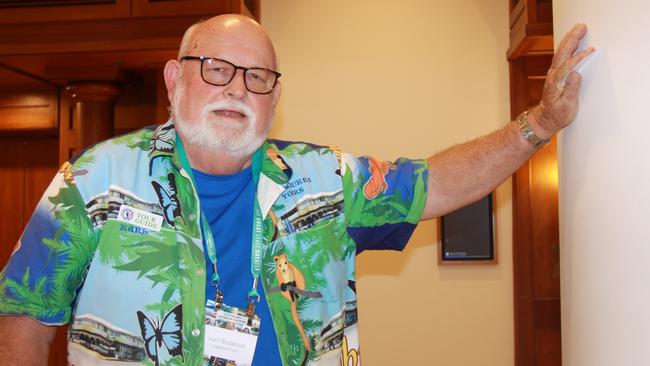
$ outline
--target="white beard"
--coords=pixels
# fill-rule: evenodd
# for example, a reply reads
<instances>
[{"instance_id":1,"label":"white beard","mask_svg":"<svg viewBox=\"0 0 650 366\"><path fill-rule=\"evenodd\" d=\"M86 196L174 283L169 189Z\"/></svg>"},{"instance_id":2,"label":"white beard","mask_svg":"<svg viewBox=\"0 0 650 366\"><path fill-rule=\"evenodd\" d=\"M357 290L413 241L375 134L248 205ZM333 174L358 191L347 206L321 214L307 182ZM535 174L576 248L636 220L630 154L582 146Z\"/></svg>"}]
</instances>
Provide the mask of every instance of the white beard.
<instances>
[{"instance_id":1,"label":"white beard","mask_svg":"<svg viewBox=\"0 0 650 366\"><path fill-rule=\"evenodd\" d=\"M239 100L223 100L211 103L204 107L199 121L195 123L188 123L178 112L177 106L185 90L178 90L171 107L171 114L177 129L181 135L185 144L197 146L234 157L244 157L252 155L264 142L270 126L261 134L256 134L256 127L258 123L255 113L249 106ZM213 111L219 109L235 109L245 113L245 124L237 125L230 121L224 120L213 115Z\"/></svg>"}]
</instances>

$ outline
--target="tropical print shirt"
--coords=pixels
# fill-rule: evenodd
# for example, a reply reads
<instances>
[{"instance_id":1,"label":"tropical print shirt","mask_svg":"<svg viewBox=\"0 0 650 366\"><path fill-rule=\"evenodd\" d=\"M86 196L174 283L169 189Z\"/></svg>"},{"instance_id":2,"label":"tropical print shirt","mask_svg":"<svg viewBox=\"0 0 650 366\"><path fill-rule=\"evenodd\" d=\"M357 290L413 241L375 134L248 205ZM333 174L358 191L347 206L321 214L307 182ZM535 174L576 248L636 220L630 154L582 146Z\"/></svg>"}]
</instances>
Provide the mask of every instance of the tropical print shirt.
<instances>
[{"instance_id":1,"label":"tropical print shirt","mask_svg":"<svg viewBox=\"0 0 650 366\"><path fill-rule=\"evenodd\" d=\"M69 364L80 365L116 365L115 361L149 365L208 365L203 355L206 306L206 264L201 229L199 199L187 171L183 169L175 147L176 135L172 121L97 144L76 158L64 164L44 194L8 262L0 274L0 313L27 315L46 325L69 323ZM400 159L392 163L343 153L334 148L301 143L272 140L265 141L256 198L263 215L264 232L261 283L266 293L283 365L359 365L355 271L355 255L365 249L403 249L424 209L428 171L425 161Z\"/></svg>"}]
</instances>

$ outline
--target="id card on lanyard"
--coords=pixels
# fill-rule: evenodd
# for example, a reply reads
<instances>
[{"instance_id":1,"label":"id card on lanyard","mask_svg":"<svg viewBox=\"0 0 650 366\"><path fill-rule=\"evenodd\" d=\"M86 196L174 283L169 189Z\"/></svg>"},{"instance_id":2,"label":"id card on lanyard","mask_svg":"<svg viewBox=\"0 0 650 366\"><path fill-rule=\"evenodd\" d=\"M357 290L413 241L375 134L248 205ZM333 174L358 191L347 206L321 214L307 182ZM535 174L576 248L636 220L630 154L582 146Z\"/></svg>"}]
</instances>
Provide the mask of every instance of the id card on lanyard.
<instances>
[{"instance_id":1,"label":"id card on lanyard","mask_svg":"<svg viewBox=\"0 0 650 366\"><path fill-rule=\"evenodd\" d=\"M244 310L226 305L223 305L219 308L214 308L206 307L206 314L204 354L204 365L227 365L240 366L240 365L251 366L254 355L255 349L260 327L260 320L259 316L255 314L250 318Z\"/></svg>"},{"instance_id":2,"label":"id card on lanyard","mask_svg":"<svg viewBox=\"0 0 650 366\"><path fill-rule=\"evenodd\" d=\"M250 270L253 278L253 283L247 295L247 309L241 309L223 304L223 294L220 288L220 278L218 273L216 248L213 235L203 212L201 212L201 224L205 247L213 269L211 284L215 289L215 299L207 302L206 306L204 356L204 365L229 365L234 366L251 365L254 353L260 326L260 317L255 312L255 308L260 298L257 286L260 275L262 262L263 218L257 199L255 197L254 208L252 251ZM179 135L177 135L176 146L178 150L182 166L191 179L195 188L196 186L191 167ZM262 150L258 149L252 157L252 172L256 188L261 170Z\"/></svg>"}]
</instances>

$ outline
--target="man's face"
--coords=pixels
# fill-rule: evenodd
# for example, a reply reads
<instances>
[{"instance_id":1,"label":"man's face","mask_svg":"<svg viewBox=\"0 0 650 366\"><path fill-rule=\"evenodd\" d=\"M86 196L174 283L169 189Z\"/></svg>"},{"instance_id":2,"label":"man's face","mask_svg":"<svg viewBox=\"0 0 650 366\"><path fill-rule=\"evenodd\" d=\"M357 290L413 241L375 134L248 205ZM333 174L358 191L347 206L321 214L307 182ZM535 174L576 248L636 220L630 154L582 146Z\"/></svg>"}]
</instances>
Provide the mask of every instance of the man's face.
<instances>
[{"instance_id":1,"label":"man's face","mask_svg":"<svg viewBox=\"0 0 650 366\"><path fill-rule=\"evenodd\" d=\"M256 94L247 90L244 82L242 70L238 70L232 81L226 86L216 86L205 83L201 76L201 62L197 60L186 60L179 63L179 71L175 78L175 86L170 90L172 115L181 136L186 143L227 153L232 156L245 157L253 153L263 142L271 126L275 105L279 96L279 85L269 94ZM275 60L272 52L263 41L257 40L255 36L241 32L225 32L207 37L196 36L199 40L196 48L191 48L183 56L202 56L220 58L239 66L275 69Z\"/></svg>"}]
</instances>

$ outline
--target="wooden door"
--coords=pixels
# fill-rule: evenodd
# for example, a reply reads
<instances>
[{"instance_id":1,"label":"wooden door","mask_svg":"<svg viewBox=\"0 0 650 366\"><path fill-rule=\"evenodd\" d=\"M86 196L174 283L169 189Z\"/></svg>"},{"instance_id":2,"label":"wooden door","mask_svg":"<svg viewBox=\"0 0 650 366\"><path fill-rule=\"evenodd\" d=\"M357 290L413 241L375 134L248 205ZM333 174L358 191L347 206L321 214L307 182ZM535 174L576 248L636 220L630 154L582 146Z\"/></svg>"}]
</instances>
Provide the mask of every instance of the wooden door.
<instances>
[{"instance_id":1,"label":"wooden door","mask_svg":"<svg viewBox=\"0 0 650 366\"><path fill-rule=\"evenodd\" d=\"M559 247L556 140L552 139L551 143L541 149L514 174L513 190L514 204L514 231L513 246L514 268L515 333L515 365L520 366L561 366L560 293ZM541 97L546 72L550 64L552 55L520 57L511 61L511 110L513 118L524 110L537 104Z\"/></svg>"},{"instance_id":2,"label":"wooden door","mask_svg":"<svg viewBox=\"0 0 650 366\"><path fill-rule=\"evenodd\" d=\"M45 136L37 137L25 135L5 135L0 137L0 144L3 148L3 152L0 156L0 218L0 267L4 267L15 245L41 196L58 170L58 138ZM66 326L60 326L54 344L51 349L50 358L48 365L61 366L66 365Z\"/></svg>"}]
</instances>

